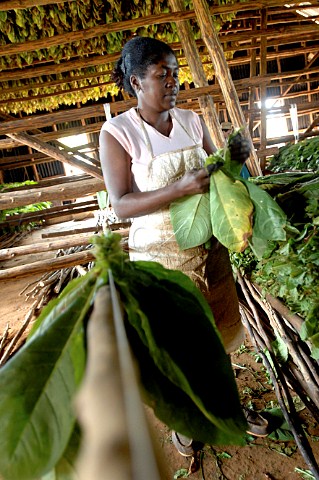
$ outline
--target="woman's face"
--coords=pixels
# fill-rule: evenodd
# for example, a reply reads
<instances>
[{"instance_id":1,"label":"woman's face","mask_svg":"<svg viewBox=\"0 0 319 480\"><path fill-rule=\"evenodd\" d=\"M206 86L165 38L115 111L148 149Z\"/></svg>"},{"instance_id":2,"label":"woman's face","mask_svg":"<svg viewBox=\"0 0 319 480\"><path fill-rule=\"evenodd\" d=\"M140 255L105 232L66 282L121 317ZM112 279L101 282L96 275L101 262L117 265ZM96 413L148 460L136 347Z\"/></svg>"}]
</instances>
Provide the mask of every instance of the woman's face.
<instances>
[{"instance_id":1,"label":"woman's face","mask_svg":"<svg viewBox=\"0 0 319 480\"><path fill-rule=\"evenodd\" d=\"M143 109L148 108L160 112L168 110L174 107L179 90L179 82L178 77L179 69L177 61L173 54L167 54L157 64L153 64L148 67L144 78L134 77L133 86L135 82L135 89L137 92L138 106Z\"/></svg>"}]
</instances>

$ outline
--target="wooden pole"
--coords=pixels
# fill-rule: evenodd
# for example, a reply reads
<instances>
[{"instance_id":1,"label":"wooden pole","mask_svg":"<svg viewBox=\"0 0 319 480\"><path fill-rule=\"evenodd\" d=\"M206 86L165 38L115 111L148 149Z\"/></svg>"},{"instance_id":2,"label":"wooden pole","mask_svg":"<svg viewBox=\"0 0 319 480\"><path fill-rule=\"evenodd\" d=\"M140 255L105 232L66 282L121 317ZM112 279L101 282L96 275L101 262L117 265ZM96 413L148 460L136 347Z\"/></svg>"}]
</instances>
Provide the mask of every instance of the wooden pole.
<instances>
[{"instance_id":1,"label":"wooden pole","mask_svg":"<svg viewBox=\"0 0 319 480\"><path fill-rule=\"evenodd\" d=\"M251 49L250 73L250 78L255 77L257 69L256 60L257 53L255 48ZM249 108L250 112L253 109L254 105L255 98L256 88L250 85L249 90ZM249 116L249 123L248 121L250 135L253 139L253 126L254 121L253 117L250 113ZM255 31L256 27L256 21L254 18L252 21L252 31ZM254 36L251 41L252 47L255 47L256 43L256 39Z\"/></svg>"},{"instance_id":2,"label":"wooden pole","mask_svg":"<svg viewBox=\"0 0 319 480\"><path fill-rule=\"evenodd\" d=\"M60 150L57 148L31 136L25 133L13 134L15 133L6 133L6 135L15 140L23 144L30 146L36 150L41 152L62 162L63 163L67 163L78 168L91 175L99 179L103 179L103 175L101 169L93 165L90 165L72 155L70 155L63 150Z\"/></svg>"},{"instance_id":3,"label":"wooden pole","mask_svg":"<svg viewBox=\"0 0 319 480\"><path fill-rule=\"evenodd\" d=\"M50 271L58 270L73 266L87 264L95 259L93 251L89 250L79 252L70 254L59 257L58 258L41 260L28 264L9 268L9 269L0 270L0 281L11 279L21 278L35 275Z\"/></svg>"},{"instance_id":4,"label":"wooden pole","mask_svg":"<svg viewBox=\"0 0 319 480\"><path fill-rule=\"evenodd\" d=\"M87 195L93 195L100 191L105 190L105 186L104 181L96 178L87 179L59 185L55 185L36 189L24 189L20 191L16 190L13 192L8 191L0 194L0 210L4 210L32 204L43 201L62 200L66 200L84 197Z\"/></svg>"},{"instance_id":5,"label":"wooden pole","mask_svg":"<svg viewBox=\"0 0 319 480\"><path fill-rule=\"evenodd\" d=\"M177 31L182 44L193 79L196 87L201 87L208 86L208 83L204 68L199 55L196 43L189 21L185 20L184 21L176 22ZM204 95L198 99L202 114L211 136L217 148L224 146L224 138L220 127L220 123L218 118L213 99L211 95ZM171 6L173 11L180 11L185 9L183 0L169 0Z\"/></svg>"},{"instance_id":6,"label":"wooden pole","mask_svg":"<svg viewBox=\"0 0 319 480\"><path fill-rule=\"evenodd\" d=\"M202 37L207 47L213 64L216 76L218 80L225 100L226 106L232 122L235 128L243 128L245 136L249 140L251 147L251 153L250 157L247 161L247 166L251 174L255 176L262 174L257 156L253 146L252 140L241 108L236 90L234 86L224 54L210 15L210 12L206 0L194 0L194 7L198 23L200 27Z\"/></svg>"},{"instance_id":7,"label":"wooden pole","mask_svg":"<svg viewBox=\"0 0 319 480\"><path fill-rule=\"evenodd\" d=\"M88 322L87 333L87 345L88 355L86 371L81 387L75 399L75 406L82 432L83 438L77 462L77 469L80 480L128 480L132 479L131 459L125 412L118 354L109 286L101 286L97 293L92 314Z\"/></svg>"},{"instance_id":8,"label":"wooden pole","mask_svg":"<svg viewBox=\"0 0 319 480\"><path fill-rule=\"evenodd\" d=\"M4 11L14 9L21 9L30 8L35 6L44 5L63 3L66 1L73 1L71 0L2 0L0 6L0 11Z\"/></svg>"},{"instance_id":9,"label":"wooden pole","mask_svg":"<svg viewBox=\"0 0 319 480\"><path fill-rule=\"evenodd\" d=\"M260 130L260 146L261 150L266 149L267 143L267 109L266 105L267 93L267 88L263 83L260 87L260 92L261 110L260 119L261 123ZM262 36L261 40L260 61L260 75L263 75L267 74L267 38ZM261 28L265 28L267 25L267 9L261 9ZM264 171L266 162L266 156L262 156L260 159L260 166L262 171Z\"/></svg>"},{"instance_id":10,"label":"wooden pole","mask_svg":"<svg viewBox=\"0 0 319 480\"><path fill-rule=\"evenodd\" d=\"M81 206L77 203L73 203L70 205L65 205L66 208L61 210L53 210L49 208L34 212L26 213L15 215L8 216L5 221L0 221L0 228L6 228L33 222L42 222L46 223L52 219L59 218L61 223L63 221L62 217L67 217L67 220L77 218L76 215L81 214L86 214L90 212L98 211L99 209L97 202L92 202L90 203L90 205L88 201L86 206Z\"/></svg>"},{"instance_id":11,"label":"wooden pole","mask_svg":"<svg viewBox=\"0 0 319 480\"><path fill-rule=\"evenodd\" d=\"M88 245L92 242L93 232L90 232L86 234L81 234L70 238L70 237L57 240L41 242L33 244L14 247L2 249L0 251L0 261L9 260L17 257L26 255L30 254L46 252L53 251L57 251L61 249L67 249L71 247Z\"/></svg>"}]
</instances>

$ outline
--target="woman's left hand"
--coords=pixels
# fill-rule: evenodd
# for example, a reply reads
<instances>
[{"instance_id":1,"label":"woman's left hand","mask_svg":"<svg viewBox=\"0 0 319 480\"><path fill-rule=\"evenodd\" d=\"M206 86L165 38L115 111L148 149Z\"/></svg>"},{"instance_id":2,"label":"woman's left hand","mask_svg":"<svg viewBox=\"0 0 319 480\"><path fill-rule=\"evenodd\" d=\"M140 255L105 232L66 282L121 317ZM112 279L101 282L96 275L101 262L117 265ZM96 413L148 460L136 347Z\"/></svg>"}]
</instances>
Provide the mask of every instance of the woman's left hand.
<instances>
[{"instance_id":1,"label":"woman's left hand","mask_svg":"<svg viewBox=\"0 0 319 480\"><path fill-rule=\"evenodd\" d=\"M239 131L236 135L229 140L228 147L230 151L232 160L238 162L242 164L244 164L248 157L249 157L251 149L250 146L250 142L244 137L242 135Z\"/></svg>"}]
</instances>

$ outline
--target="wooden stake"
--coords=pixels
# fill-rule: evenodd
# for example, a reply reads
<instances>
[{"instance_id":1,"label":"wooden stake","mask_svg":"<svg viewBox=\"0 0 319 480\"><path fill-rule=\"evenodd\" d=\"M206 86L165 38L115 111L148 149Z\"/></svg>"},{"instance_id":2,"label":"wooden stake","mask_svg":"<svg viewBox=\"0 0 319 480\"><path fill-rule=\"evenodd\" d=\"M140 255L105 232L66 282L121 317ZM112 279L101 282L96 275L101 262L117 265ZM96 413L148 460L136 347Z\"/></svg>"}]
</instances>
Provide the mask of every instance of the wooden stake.
<instances>
[{"instance_id":1,"label":"wooden stake","mask_svg":"<svg viewBox=\"0 0 319 480\"><path fill-rule=\"evenodd\" d=\"M238 98L220 42L212 21L210 12L206 0L194 0L194 8L203 39L207 47L213 64L216 76L219 82L225 100L226 106L232 122L235 128L243 127L246 138L250 141L251 147L251 155L247 162L247 166L250 172L253 176L262 175L262 173L256 153L254 149L251 137Z\"/></svg>"}]
</instances>

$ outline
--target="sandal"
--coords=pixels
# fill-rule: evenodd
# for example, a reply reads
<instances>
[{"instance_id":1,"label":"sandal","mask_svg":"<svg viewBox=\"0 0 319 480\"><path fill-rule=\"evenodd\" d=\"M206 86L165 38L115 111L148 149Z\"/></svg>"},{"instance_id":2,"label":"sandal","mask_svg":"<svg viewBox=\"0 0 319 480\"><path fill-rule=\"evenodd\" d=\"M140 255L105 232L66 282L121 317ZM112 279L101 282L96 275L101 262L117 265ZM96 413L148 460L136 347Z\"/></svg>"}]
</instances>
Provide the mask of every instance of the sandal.
<instances>
[{"instance_id":1,"label":"sandal","mask_svg":"<svg viewBox=\"0 0 319 480\"><path fill-rule=\"evenodd\" d=\"M172 441L175 447L180 454L186 457L191 457L195 456L198 451L202 449L204 445L202 442L194 441L194 440L174 431L172 431Z\"/></svg>"},{"instance_id":2,"label":"sandal","mask_svg":"<svg viewBox=\"0 0 319 480\"><path fill-rule=\"evenodd\" d=\"M266 437L269 433L269 428L268 421L260 414L246 407L243 407L243 412L245 417L248 424L248 428L246 432L247 433L257 437Z\"/></svg>"}]
</instances>

